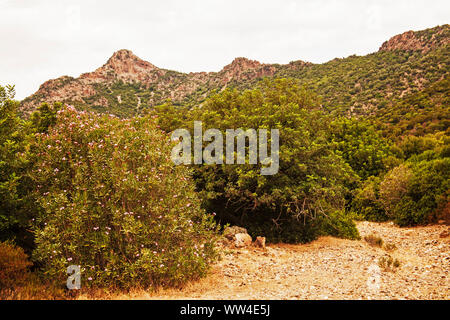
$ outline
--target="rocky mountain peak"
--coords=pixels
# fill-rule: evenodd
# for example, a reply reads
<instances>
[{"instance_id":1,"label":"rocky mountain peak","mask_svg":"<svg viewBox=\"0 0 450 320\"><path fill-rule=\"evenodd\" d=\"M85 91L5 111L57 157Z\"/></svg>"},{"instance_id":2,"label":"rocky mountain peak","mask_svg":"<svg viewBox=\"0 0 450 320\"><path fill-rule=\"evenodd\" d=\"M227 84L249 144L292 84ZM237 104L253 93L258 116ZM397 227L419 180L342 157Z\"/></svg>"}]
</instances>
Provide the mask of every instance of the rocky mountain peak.
<instances>
[{"instance_id":1,"label":"rocky mountain peak","mask_svg":"<svg viewBox=\"0 0 450 320\"><path fill-rule=\"evenodd\" d=\"M250 69L254 69L259 67L263 64L255 60L251 60L244 57L236 57L230 64L226 65L223 69L223 71L235 71L244 72Z\"/></svg>"},{"instance_id":2,"label":"rocky mountain peak","mask_svg":"<svg viewBox=\"0 0 450 320\"><path fill-rule=\"evenodd\" d=\"M255 60L251 60L244 57L239 57L234 59L231 63L225 66L218 74L220 75L222 84L225 84L233 80L239 81L240 80L245 80L252 79L265 76L271 76L275 73L276 69L273 65L267 64L263 64Z\"/></svg>"},{"instance_id":3,"label":"rocky mountain peak","mask_svg":"<svg viewBox=\"0 0 450 320\"><path fill-rule=\"evenodd\" d=\"M105 69L111 71L113 71L118 74L129 73L136 73L155 70L158 68L149 62L143 60L138 57L130 50L122 49L123 50L116 51L100 69Z\"/></svg>"},{"instance_id":4,"label":"rocky mountain peak","mask_svg":"<svg viewBox=\"0 0 450 320\"><path fill-rule=\"evenodd\" d=\"M390 39L382 44L379 51L405 50L410 51L418 51L427 52L434 48L446 45L450 43L449 39L450 33L450 25L444 25L437 27L417 32L411 30L395 36Z\"/></svg>"},{"instance_id":5,"label":"rocky mountain peak","mask_svg":"<svg viewBox=\"0 0 450 320\"><path fill-rule=\"evenodd\" d=\"M104 65L93 72L83 74L80 78L95 82L100 82L116 80L121 80L125 82L145 82L154 76L155 71L160 72L161 70L149 62L141 59L135 55L131 50L121 49L113 54Z\"/></svg>"}]
</instances>

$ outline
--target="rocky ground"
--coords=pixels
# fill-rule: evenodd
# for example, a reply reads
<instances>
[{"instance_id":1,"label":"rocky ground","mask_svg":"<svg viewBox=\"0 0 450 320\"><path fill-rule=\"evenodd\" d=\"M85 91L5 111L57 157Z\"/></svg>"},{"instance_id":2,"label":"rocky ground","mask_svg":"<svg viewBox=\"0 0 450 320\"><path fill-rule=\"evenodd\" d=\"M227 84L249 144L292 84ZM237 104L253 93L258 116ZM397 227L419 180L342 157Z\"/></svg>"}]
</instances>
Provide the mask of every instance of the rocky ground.
<instances>
[{"instance_id":1,"label":"rocky ground","mask_svg":"<svg viewBox=\"0 0 450 320\"><path fill-rule=\"evenodd\" d=\"M131 296L114 297L120 299L126 298L147 299L450 299L450 246L449 227L444 225L409 228L399 228L390 223L381 223L359 222L358 226L362 239L355 241L324 237L312 243L304 245L270 245L263 249L251 247L237 249L229 248L224 249L223 259L214 266L209 276L180 290L166 289L153 293L137 293ZM379 268L379 259L388 255L400 262L400 267ZM375 235L383 240L383 246L371 245L363 238L369 235Z\"/></svg>"}]
</instances>

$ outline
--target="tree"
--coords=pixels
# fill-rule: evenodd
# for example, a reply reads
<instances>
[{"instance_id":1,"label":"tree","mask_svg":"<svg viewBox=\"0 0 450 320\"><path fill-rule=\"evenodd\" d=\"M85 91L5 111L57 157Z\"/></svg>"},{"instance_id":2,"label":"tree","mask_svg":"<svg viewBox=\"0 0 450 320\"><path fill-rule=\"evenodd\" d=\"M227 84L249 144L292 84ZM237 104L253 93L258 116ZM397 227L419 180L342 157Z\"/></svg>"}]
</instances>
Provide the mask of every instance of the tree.
<instances>
[{"instance_id":1,"label":"tree","mask_svg":"<svg viewBox=\"0 0 450 320\"><path fill-rule=\"evenodd\" d=\"M276 175L260 175L261 163L249 164L247 159L245 165L197 165L194 170L198 190L203 197L206 208L217 213L218 218L224 223L231 223L244 226L254 235L265 235L270 241L305 242L313 240L326 229L325 225L330 224L336 228L335 235L357 237L357 232L352 222L347 221L345 233L334 220L343 217L335 212L342 212L345 205L346 188L343 183L355 178L352 170L333 150L330 138L329 118L320 108L320 102L318 98L299 85L295 80L286 79L264 80L254 90L241 91L229 89L211 97L199 108L193 110L190 115L190 120L186 125L191 127L193 120L203 121L204 130L214 127L224 133L226 129L280 129L279 171Z\"/></svg>"},{"instance_id":2,"label":"tree","mask_svg":"<svg viewBox=\"0 0 450 320\"><path fill-rule=\"evenodd\" d=\"M32 246L32 237L29 231L29 221L35 211L32 201L29 197L31 185L26 173L29 167L29 163L27 159L28 145L27 138L30 131L29 124L25 121L20 119L17 112L19 103L13 100L15 93L14 86L0 86L0 241L7 240L14 240L18 245L23 247L29 252Z\"/></svg>"}]
</instances>

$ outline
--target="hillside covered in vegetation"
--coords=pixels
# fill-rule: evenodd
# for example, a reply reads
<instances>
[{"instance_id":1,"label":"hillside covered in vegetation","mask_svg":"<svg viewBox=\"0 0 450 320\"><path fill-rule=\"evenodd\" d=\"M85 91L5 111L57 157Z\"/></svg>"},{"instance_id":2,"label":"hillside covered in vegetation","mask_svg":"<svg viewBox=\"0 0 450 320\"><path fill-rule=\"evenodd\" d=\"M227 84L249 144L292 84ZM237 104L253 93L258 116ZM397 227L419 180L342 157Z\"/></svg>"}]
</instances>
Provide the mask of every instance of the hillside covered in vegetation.
<instances>
[{"instance_id":1,"label":"hillside covered in vegetation","mask_svg":"<svg viewBox=\"0 0 450 320\"><path fill-rule=\"evenodd\" d=\"M219 256L218 245L223 227L230 224L246 228L251 237L263 236L271 243L308 243L322 236L361 239L354 220L392 221L400 227L410 227L440 222L450 224L450 157L449 116L450 26L446 25L422 31L401 34L384 43L378 52L315 64L298 61L285 65L265 64L239 57L219 72L182 73L159 68L126 50L117 51L101 68L76 78L63 77L45 82L35 94L20 102L14 99L14 86L0 86L0 274L0 290L26 286L30 264L40 280L62 284L69 264L81 265L87 288L156 288L160 286L180 286L205 275ZM244 164L199 164L177 167L170 158L173 142L169 133L183 127L193 134L193 121L202 121L205 130L215 128L223 135L227 129L278 129L280 133L279 169L276 175L260 175L261 163L253 164L247 158Z\"/></svg>"},{"instance_id":2,"label":"hillside covered in vegetation","mask_svg":"<svg viewBox=\"0 0 450 320\"><path fill-rule=\"evenodd\" d=\"M416 32L411 31L395 36L381 46L379 51L365 56L353 56L333 60L323 64L314 64L301 61L294 61L286 65L274 64L264 64L244 58L238 58L218 72L183 73L159 68L148 62L140 59L128 50L121 50L113 54L106 64L93 72L83 74L78 79L66 76L45 82L35 94L25 99L20 105L23 112L28 113L37 108L41 102L65 102L84 109L115 114L124 117L137 115L144 109L156 106L170 100L179 107L189 108L199 105L211 94L229 87L250 88L265 77L283 78L288 77L297 79L321 97L324 107L328 110L337 110L342 113L354 115L364 115L373 114L393 105L407 95L423 90L448 75L450 63L450 25L443 25L438 27Z\"/></svg>"}]
</instances>

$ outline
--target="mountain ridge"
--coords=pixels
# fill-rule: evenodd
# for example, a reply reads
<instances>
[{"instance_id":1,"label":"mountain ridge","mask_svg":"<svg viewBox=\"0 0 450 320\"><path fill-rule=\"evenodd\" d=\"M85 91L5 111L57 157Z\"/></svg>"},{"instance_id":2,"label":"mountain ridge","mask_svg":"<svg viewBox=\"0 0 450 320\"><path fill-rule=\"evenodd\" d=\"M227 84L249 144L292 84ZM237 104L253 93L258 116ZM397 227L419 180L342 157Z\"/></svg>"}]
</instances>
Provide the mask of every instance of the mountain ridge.
<instances>
[{"instance_id":1,"label":"mountain ridge","mask_svg":"<svg viewBox=\"0 0 450 320\"><path fill-rule=\"evenodd\" d=\"M385 97L400 97L411 91L423 89L427 84L442 79L448 72L450 36L449 24L420 31L408 31L392 37L383 43L377 52L364 56L352 56L341 59L337 58L322 64L315 64L299 60L284 64L268 64L242 57L237 58L217 72L192 72L186 73L160 68L138 57L130 50L122 49L115 52L104 65L91 72L83 73L77 78L64 76L44 82L37 92L22 101L21 106L23 114L30 114L42 102L64 102L73 104L78 107L103 112L109 112L126 117L139 113L142 109L161 104L169 100L178 105L189 107L200 104L210 93L223 90L229 86L247 88L265 77L290 77L297 78L307 84L333 106L344 105L348 112L370 113L382 99L371 97L365 97L361 100L361 92L370 88L380 81L385 82L380 90ZM421 64L425 57L431 57L437 52L445 57L443 63L431 77L423 75L436 67L431 65L424 68ZM376 68L382 65L391 71L381 74ZM397 72L398 79L391 81L392 71ZM342 73L334 75L335 70L328 70L333 66ZM368 68L374 68L371 73L364 72ZM402 84L397 88L391 89L397 86L396 81ZM342 78L350 78L344 84ZM408 64L413 67L404 68Z\"/></svg>"}]
</instances>

